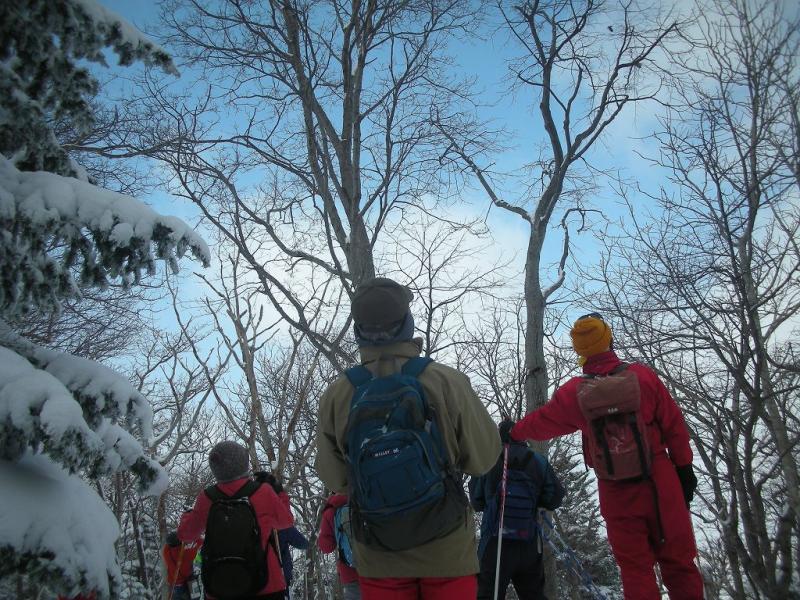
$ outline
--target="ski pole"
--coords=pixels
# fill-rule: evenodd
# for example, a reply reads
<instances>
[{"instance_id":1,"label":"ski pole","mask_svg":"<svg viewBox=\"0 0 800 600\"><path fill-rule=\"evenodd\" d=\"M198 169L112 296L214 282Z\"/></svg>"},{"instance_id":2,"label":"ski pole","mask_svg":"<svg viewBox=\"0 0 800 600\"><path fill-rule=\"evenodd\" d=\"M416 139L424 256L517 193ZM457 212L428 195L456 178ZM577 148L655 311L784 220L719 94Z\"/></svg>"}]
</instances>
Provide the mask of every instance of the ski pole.
<instances>
[{"instance_id":1,"label":"ski pole","mask_svg":"<svg viewBox=\"0 0 800 600\"><path fill-rule=\"evenodd\" d=\"M173 580L170 584L168 595L168 600L172 600L174 589L177 584L177 580L180 574L180 569L182 565L182 562L185 545L181 542L177 564L175 574Z\"/></svg>"},{"instance_id":2,"label":"ski pole","mask_svg":"<svg viewBox=\"0 0 800 600\"><path fill-rule=\"evenodd\" d=\"M501 497L498 538L497 553L495 577L494 590L494 600L498 600L499 586L499 580L501 557L504 522L504 514L506 490L508 459L508 444L504 444L504 451L503 466L501 484Z\"/></svg>"}]
</instances>

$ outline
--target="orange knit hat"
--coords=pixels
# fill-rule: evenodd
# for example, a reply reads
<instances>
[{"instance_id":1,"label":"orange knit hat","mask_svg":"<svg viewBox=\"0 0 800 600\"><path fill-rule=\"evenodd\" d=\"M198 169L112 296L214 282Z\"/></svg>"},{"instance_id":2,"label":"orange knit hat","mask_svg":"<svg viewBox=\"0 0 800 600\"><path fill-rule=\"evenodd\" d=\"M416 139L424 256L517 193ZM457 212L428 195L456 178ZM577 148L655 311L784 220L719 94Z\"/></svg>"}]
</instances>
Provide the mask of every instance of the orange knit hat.
<instances>
[{"instance_id":1,"label":"orange knit hat","mask_svg":"<svg viewBox=\"0 0 800 600\"><path fill-rule=\"evenodd\" d=\"M584 358L587 358L605 351L610 347L612 339L612 332L610 327L606 324L604 320L598 316L587 316L579 319L575 322L570 332L573 346L577 354Z\"/></svg>"}]
</instances>

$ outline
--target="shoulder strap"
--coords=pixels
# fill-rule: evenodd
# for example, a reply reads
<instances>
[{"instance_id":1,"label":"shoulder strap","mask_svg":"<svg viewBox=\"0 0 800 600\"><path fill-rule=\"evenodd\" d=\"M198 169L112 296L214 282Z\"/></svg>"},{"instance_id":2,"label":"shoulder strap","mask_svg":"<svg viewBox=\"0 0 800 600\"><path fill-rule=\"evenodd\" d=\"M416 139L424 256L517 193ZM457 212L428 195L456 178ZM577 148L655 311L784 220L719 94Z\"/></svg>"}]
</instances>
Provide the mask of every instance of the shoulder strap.
<instances>
[{"instance_id":1,"label":"shoulder strap","mask_svg":"<svg viewBox=\"0 0 800 600\"><path fill-rule=\"evenodd\" d=\"M622 362L622 363L613 369L609 373L609 375L615 375L620 373L626 369L630 366L630 363Z\"/></svg>"},{"instance_id":2,"label":"shoulder strap","mask_svg":"<svg viewBox=\"0 0 800 600\"><path fill-rule=\"evenodd\" d=\"M622 362L605 375L601 375L590 373L582 374L580 378L587 379L594 379L600 377L605 377L619 374L630 366L630 363Z\"/></svg>"},{"instance_id":3,"label":"shoulder strap","mask_svg":"<svg viewBox=\"0 0 800 600\"><path fill-rule=\"evenodd\" d=\"M235 494L231 496L231 499L239 499L252 496L260 487L262 484L259 482L254 480L250 480L244 484Z\"/></svg>"},{"instance_id":4,"label":"shoulder strap","mask_svg":"<svg viewBox=\"0 0 800 600\"><path fill-rule=\"evenodd\" d=\"M211 503L228 498L216 485L212 485L205 488L204 492L208 498L213 502Z\"/></svg>"},{"instance_id":5,"label":"shoulder strap","mask_svg":"<svg viewBox=\"0 0 800 600\"><path fill-rule=\"evenodd\" d=\"M253 480L249 480L234 494L230 496L227 495L218 488L216 484L205 488L204 492L211 501L214 502L226 499L230 499L234 500L249 497L261 486L261 483Z\"/></svg>"},{"instance_id":6,"label":"shoulder strap","mask_svg":"<svg viewBox=\"0 0 800 600\"><path fill-rule=\"evenodd\" d=\"M433 360L429 357L415 357L410 359L402 366L401 373L404 375L415 377L419 377L425 369Z\"/></svg>"},{"instance_id":7,"label":"shoulder strap","mask_svg":"<svg viewBox=\"0 0 800 600\"><path fill-rule=\"evenodd\" d=\"M357 388L365 384L373 378L373 374L367 368L362 365L358 365L345 371L347 377L353 387Z\"/></svg>"}]
</instances>

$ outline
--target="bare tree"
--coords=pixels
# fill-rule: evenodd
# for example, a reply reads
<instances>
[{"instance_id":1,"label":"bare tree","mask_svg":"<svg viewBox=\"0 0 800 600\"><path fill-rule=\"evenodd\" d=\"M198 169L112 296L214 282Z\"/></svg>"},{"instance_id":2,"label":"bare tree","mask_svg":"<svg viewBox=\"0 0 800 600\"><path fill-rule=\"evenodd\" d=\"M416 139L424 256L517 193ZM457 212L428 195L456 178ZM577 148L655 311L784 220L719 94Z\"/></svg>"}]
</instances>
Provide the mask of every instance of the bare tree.
<instances>
[{"instance_id":1,"label":"bare tree","mask_svg":"<svg viewBox=\"0 0 800 600\"><path fill-rule=\"evenodd\" d=\"M715 587L736 598L797 598L800 497L797 446L800 434L794 415L798 409L796 352L788 340L797 333L796 319L800 311L800 214L797 210L798 181L796 175L796 96L800 42L798 20L782 14L780 5L737 0L719 0L700 5L697 34L688 39L695 50L680 63L687 78L681 91L684 104L662 120L663 130L657 137L662 149L654 163L670 172L671 183L654 196L658 212L649 221L642 213L640 200L629 199L628 227L623 238L605 237L608 248L604 274L608 306L620 316L628 343L656 366L689 415L692 436L704 471L703 528L716 533L705 554Z\"/></svg>"},{"instance_id":2,"label":"bare tree","mask_svg":"<svg viewBox=\"0 0 800 600\"><path fill-rule=\"evenodd\" d=\"M675 26L658 23L649 26L646 12L636 10L633 4L576 0L534 0L509 8L499 5L507 29L523 51L510 66L516 85L532 91L538 101L538 120L546 135L538 155L534 156L525 191L514 199L505 199L491 169L482 165L488 135L464 135L475 127L462 117L435 116L435 124L450 141L448 157L464 166L476 179L494 205L522 219L530 228L525 264L524 295L526 303L525 322L525 385L526 409L531 410L544 404L549 396L547 369L544 352L545 308L566 279L565 265L570 251L569 227L575 215L581 228L586 212L581 200L589 181L582 167L588 164L593 146L627 106L655 98L662 84L655 58L666 37L673 32ZM546 284L542 279L542 253L548 233L558 213L563 233L563 249L554 280Z\"/></svg>"},{"instance_id":3,"label":"bare tree","mask_svg":"<svg viewBox=\"0 0 800 600\"><path fill-rule=\"evenodd\" d=\"M406 221L399 232L392 232L388 245L393 247L386 273L395 276L408 286L414 295L413 308L416 328L423 338L423 353L428 356L442 357L452 353L453 348L464 341L459 332L469 328L461 326L465 317L471 313L481 312L483 306L501 294L509 261L501 256L488 258L491 246L485 226L478 221L466 222L447 221L424 214L420 221Z\"/></svg>"},{"instance_id":4,"label":"bare tree","mask_svg":"<svg viewBox=\"0 0 800 600\"><path fill-rule=\"evenodd\" d=\"M81 298L65 301L59 312L33 312L24 319L11 324L20 335L38 344L45 344L64 352L68 352L91 360L104 361L129 357L137 350L137 343L148 325L148 310L151 305L146 292L125 290L120 287L110 287L104 290L83 290Z\"/></svg>"},{"instance_id":5,"label":"bare tree","mask_svg":"<svg viewBox=\"0 0 800 600\"><path fill-rule=\"evenodd\" d=\"M443 50L448 40L474 25L476 13L470 3L447 0L270 1L259 3L231 0L209 3L192 0L170 0L164 3L164 20L168 25L167 42L213 82L202 95L190 90L181 97L171 96L160 84L150 81L150 95L139 103L147 107L149 127L130 148L158 158L173 176L174 192L194 202L225 239L232 243L260 285L259 291L285 322L315 345L339 369L353 358L341 344L350 327L349 318L336 310L362 279L376 275L374 249L391 214L400 216L439 189L437 148L442 136L427 120L432 108L442 110L463 94L446 70L448 62ZM224 107L236 121L216 116Z\"/></svg>"},{"instance_id":6,"label":"bare tree","mask_svg":"<svg viewBox=\"0 0 800 600\"><path fill-rule=\"evenodd\" d=\"M596 2L592 0L530 0L509 8L503 3L498 4L507 31L521 49L520 57L509 65L516 87L531 91L538 102L538 122L546 137L531 161L522 192L509 199L489 162L493 158L492 135L484 131L475 133L476 125L470 117L434 113L433 122L451 143L442 160L450 159L475 178L493 205L521 218L529 227L524 276L525 317L524 380L526 411L545 405L550 393L545 349L545 311L567 278L565 267L571 250L569 226L582 230L588 210L582 199L592 182L590 162L593 146L627 106L656 98L661 86L662 73L655 60L666 39L676 27L656 20L630 2ZM548 232L558 220L563 231L562 251L553 281L544 282L542 259ZM554 563L550 559L546 566L549 595L556 596ZM539 442L536 447L543 452L547 445Z\"/></svg>"}]
</instances>

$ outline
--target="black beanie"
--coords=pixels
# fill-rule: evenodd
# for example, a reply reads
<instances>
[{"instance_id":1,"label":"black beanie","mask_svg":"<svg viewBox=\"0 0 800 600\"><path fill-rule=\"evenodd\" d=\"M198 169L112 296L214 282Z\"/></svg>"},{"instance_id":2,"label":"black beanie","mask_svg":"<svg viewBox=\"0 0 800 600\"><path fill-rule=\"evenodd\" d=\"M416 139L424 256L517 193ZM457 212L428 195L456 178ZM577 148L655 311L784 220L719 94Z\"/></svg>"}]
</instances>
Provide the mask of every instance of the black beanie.
<instances>
[{"instance_id":1,"label":"black beanie","mask_svg":"<svg viewBox=\"0 0 800 600\"><path fill-rule=\"evenodd\" d=\"M356 325L363 330L386 330L398 326L409 312L409 303L414 296L408 288L388 278L378 277L363 282L358 286L353 297L351 311Z\"/></svg>"},{"instance_id":2,"label":"black beanie","mask_svg":"<svg viewBox=\"0 0 800 600\"><path fill-rule=\"evenodd\" d=\"M232 481L247 476L249 471L249 458L247 450L245 447L233 441L224 441L219 443L213 448L209 454L209 464L213 475L218 482L223 482Z\"/></svg>"}]
</instances>

